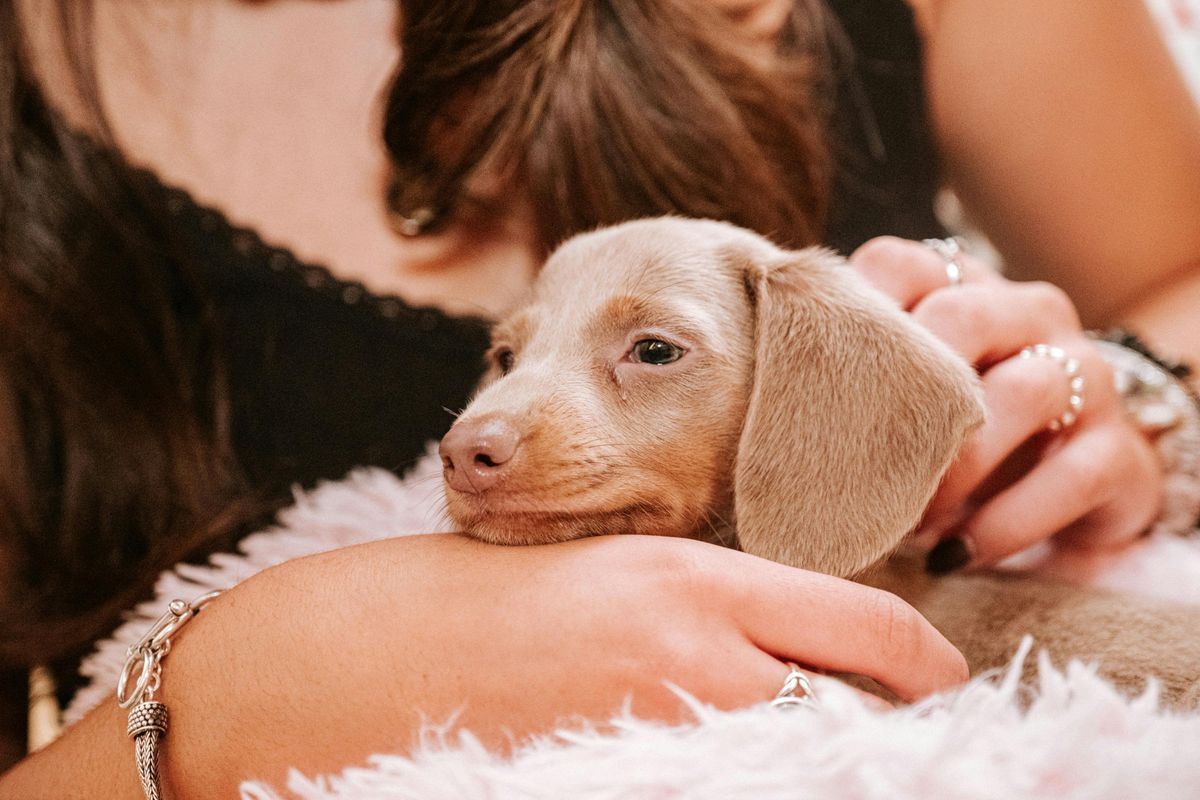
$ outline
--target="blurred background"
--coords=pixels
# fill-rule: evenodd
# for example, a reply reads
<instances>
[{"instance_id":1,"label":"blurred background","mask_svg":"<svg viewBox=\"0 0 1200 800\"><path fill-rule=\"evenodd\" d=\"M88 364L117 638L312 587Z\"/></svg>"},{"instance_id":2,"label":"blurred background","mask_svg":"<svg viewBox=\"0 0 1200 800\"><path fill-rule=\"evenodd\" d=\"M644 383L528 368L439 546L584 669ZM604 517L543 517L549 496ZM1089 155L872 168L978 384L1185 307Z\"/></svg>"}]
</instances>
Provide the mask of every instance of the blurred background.
<instances>
[{"instance_id":1,"label":"blurred background","mask_svg":"<svg viewBox=\"0 0 1200 800\"><path fill-rule=\"evenodd\" d=\"M1198 103L1200 103L1200 0L1147 0L1149 6L1161 26L1170 49L1180 66Z\"/></svg>"}]
</instances>

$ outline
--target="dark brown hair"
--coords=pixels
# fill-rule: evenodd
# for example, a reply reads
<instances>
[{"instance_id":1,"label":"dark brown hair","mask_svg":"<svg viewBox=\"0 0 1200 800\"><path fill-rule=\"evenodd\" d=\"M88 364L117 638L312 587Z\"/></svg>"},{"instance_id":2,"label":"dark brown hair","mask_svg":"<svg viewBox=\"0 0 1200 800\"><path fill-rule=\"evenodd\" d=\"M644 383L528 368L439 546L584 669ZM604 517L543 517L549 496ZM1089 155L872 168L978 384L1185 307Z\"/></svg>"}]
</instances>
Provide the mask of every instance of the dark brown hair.
<instances>
[{"instance_id":1,"label":"dark brown hair","mask_svg":"<svg viewBox=\"0 0 1200 800\"><path fill-rule=\"evenodd\" d=\"M145 592L161 568L226 542L244 518L248 492L231 452L218 339L202 283L160 209L46 106L32 68L17 0L0 0L0 664L23 664L57 657L107 632L119 611ZM532 208L544 249L577 231L632 217L668 213L729 219L796 246L818 240L826 205L829 165L821 133L826 111L812 98L820 96L822 35L815 0L796 12L773 58L749 43L704 0L408 0L402 3L403 67L388 96L384 138L397 163L391 200L400 213L427 206L452 212L469 199L472 178L493 177L521 194ZM54 21L82 98L97 98L90 65L90 2L61 0L37 9ZM105 143L107 129L94 101L90 136Z\"/></svg>"},{"instance_id":2,"label":"dark brown hair","mask_svg":"<svg viewBox=\"0 0 1200 800\"><path fill-rule=\"evenodd\" d=\"M129 177L114 164L92 157L90 145L47 108L36 84L16 0L0 0L0 663L19 664L54 658L112 628L120 610L140 597L160 570L211 540L224 522L223 514L242 493L228 449L224 405L210 317L198 291L172 292L171 286L190 286L188 256L174 245L162 211L143 201ZM77 78L76 94L90 99L90 4L64 0L37 8L51 22ZM94 113L95 138L105 137L102 115ZM180 281L168 281L167 270L178 270Z\"/></svg>"},{"instance_id":3,"label":"dark brown hair","mask_svg":"<svg viewBox=\"0 0 1200 800\"><path fill-rule=\"evenodd\" d=\"M391 197L395 212L407 217L422 207L445 213L463 199L468 182L479 174L513 184L529 201L543 248L548 249L575 232L632 218L667 214L724 219L758 231L792 247L819 241L829 195L830 161L823 134L829 112L817 99L829 99L824 15L818 2L798 3L775 48L755 44L707 0L416 0L405 4L402 38L403 66L388 99L384 137L397 167Z\"/></svg>"}]
</instances>

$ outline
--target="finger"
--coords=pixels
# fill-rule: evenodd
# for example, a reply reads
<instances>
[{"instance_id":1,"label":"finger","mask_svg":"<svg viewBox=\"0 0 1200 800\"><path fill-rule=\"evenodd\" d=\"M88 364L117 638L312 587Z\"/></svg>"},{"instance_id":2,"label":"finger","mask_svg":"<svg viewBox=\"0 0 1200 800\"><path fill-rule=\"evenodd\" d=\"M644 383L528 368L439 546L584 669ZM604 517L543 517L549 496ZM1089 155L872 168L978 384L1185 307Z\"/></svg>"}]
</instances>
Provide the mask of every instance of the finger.
<instances>
[{"instance_id":1,"label":"finger","mask_svg":"<svg viewBox=\"0 0 1200 800\"><path fill-rule=\"evenodd\" d=\"M824 671L853 673L871 677L907 701L959 684L967 678L967 666L961 654L914 609L894 595L842 579L783 566L743 554L754 561L755 568L742 572L742 579L725 582L732 587L730 610L746 636L759 648L781 660L790 660Z\"/></svg>"},{"instance_id":2,"label":"finger","mask_svg":"<svg viewBox=\"0 0 1200 800\"><path fill-rule=\"evenodd\" d=\"M1060 362L1045 358L1009 358L997 364L982 376L984 402L988 413L984 425L972 434L957 455L926 512L932 518L958 507L1021 445L1061 416L1068 408L1072 392L1069 378ZM1085 380L1084 387L1096 385L1088 365L1082 363L1080 368ZM1084 414L1090 410L1085 400Z\"/></svg>"},{"instance_id":3,"label":"finger","mask_svg":"<svg viewBox=\"0 0 1200 800\"><path fill-rule=\"evenodd\" d=\"M744 680L732 682L731 695L714 701L716 707L734 709L771 701L777 696L791 670L788 665L765 653L758 652L752 668L744 676ZM824 689L835 685L851 689L864 704L875 710L889 710L894 706L879 697L831 677L820 675L808 670L801 669L813 689L813 704L819 707Z\"/></svg>"},{"instance_id":4,"label":"finger","mask_svg":"<svg viewBox=\"0 0 1200 800\"><path fill-rule=\"evenodd\" d=\"M1152 446L1140 433L1131 440L1127 455L1121 458L1122 486L1108 505L1098 508L1078 521L1055 534L1054 541L1061 549L1098 550L1124 545L1142 535L1151 525L1159 513L1161 505L1162 466Z\"/></svg>"},{"instance_id":5,"label":"finger","mask_svg":"<svg viewBox=\"0 0 1200 800\"><path fill-rule=\"evenodd\" d=\"M830 676L809 674L810 680L815 692L817 703L820 704L822 697L831 694L838 687L849 688L862 701L864 705L873 710L879 712L894 710L895 705L883 698L865 691L845 681Z\"/></svg>"},{"instance_id":6,"label":"finger","mask_svg":"<svg viewBox=\"0 0 1200 800\"><path fill-rule=\"evenodd\" d=\"M1078 316L1069 298L1057 287L1043 282L969 284L954 288L934 291L916 304L912 311L914 319L929 329L973 365L989 365L1011 356L1029 344L1076 335L1080 330Z\"/></svg>"},{"instance_id":7,"label":"finger","mask_svg":"<svg viewBox=\"0 0 1200 800\"><path fill-rule=\"evenodd\" d=\"M1130 470L1143 468L1136 461L1130 463L1131 448L1122 445L1118 429L1106 427L1079 433L1057 450L1053 451L1024 478L983 504L967 522L959 535L971 556L969 566L989 565L1042 541L1112 503L1120 492L1123 501L1141 507L1154 502L1152 497L1132 496L1129 488L1153 482L1134 480ZM1139 531L1131 530L1125 533L1131 540Z\"/></svg>"},{"instance_id":8,"label":"finger","mask_svg":"<svg viewBox=\"0 0 1200 800\"><path fill-rule=\"evenodd\" d=\"M950 286L946 260L924 244L895 237L885 236L873 239L860 246L849 258L851 265L877 288L892 297L908 311L930 293ZM961 253L957 260L961 264L963 284L995 281L995 273L976 259Z\"/></svg>"}]
</instances>

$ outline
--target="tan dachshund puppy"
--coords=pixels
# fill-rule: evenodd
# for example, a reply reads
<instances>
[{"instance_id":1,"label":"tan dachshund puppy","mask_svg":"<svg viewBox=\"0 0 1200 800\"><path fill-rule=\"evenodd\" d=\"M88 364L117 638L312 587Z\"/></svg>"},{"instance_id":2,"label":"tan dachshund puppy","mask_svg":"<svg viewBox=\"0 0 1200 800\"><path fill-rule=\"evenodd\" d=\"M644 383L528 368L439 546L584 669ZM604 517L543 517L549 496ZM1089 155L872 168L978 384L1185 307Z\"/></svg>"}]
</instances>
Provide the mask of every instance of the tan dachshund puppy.
<instances>
[{"instance_id":1,"label":"tan dachshund puppy","mask_svg":"<svg viewBox=\"0 0 1200 800\"><path fill-rule=\"evenodd\" d=\"M1128 635L1135 657L1098 651L1086 622L1129 613L1130 601L1029 579L966 575L934 583L906 560L883 561L913 528L964 437L984 419L976 375L967 364L826 250L784 251L755 234L723 223L667 218L632 222L573 238L548 260L527 304L495 328L484 385L441 443L448 509L466 533L486 541L509 544L547 543L600 534L638 533L706 538L790 565L849 577L879 563L871 580L914 602L981 669L1005 662L1027 629L1057 655L1105 656L1118 680L1138 684L1147 665L1169 673L1167 697L1181 702L1200 676L1200 611L1170 608L1151 617L1189 633L1189 645L1153 646L1131 624Z\"/></svg>"},{"instance_id":2,"label":"tan dachshund puppy","mask_svg":"<svg viewBox=\"0 0 1200 800\"><path fill-rule=\"evenodd\" d=\"M668 219L630 223L571 240L548 261L529 304L495 329L486 385L441 443L450 512L466 531L487 541L520 544L560 541L586 535L634 532L681 536L719 536L736 521L738 541L744 550L790 564L841 575L856 572L890 551L913 526L966 433L983 419L973 370L825 251L784 252L750 232L716 222Z\"/></svg>"}]
</instances>

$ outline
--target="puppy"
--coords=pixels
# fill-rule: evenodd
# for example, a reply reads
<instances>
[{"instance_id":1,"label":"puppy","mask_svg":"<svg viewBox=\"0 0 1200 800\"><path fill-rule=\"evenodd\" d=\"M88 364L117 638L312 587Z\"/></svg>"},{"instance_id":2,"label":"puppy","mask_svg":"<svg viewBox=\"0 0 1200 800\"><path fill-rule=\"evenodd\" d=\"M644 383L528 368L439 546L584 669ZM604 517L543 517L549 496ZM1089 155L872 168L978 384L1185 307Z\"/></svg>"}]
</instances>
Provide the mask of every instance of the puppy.
<instances>
[{"instance_id":1,"label":"puppy","mask_svg":"<svg viewBox=\"0 0 1200 800\"><path fill-rule=\"evenodd\" d=\"M984 419L977 378L973 369L826 250L785 251L745 229L711 221L666 218L631 222L573 238L551 255L526 305L496 327L483 387L441 442L448 511L467 534L498 544L554 543L589 535L636 533L694 537L718 541L785 564L865 580L895 592L917 605L964 653L975 670L1003 664L1027 631L1058 656L1103 657L1111 677L1134 687L1152 670L1166 679L1168 700L1191 703L1200 673L1200 611L1170 607L1142 609L1133 601L1025 578L984 574L931 582L911 560L886 558L913 528L963 439ZM1096 619L1106 620L1104 637L1088 635ZM1159 642L1155 637L1185 635L1188 642Z\"/></svg>"}]
</instances>

